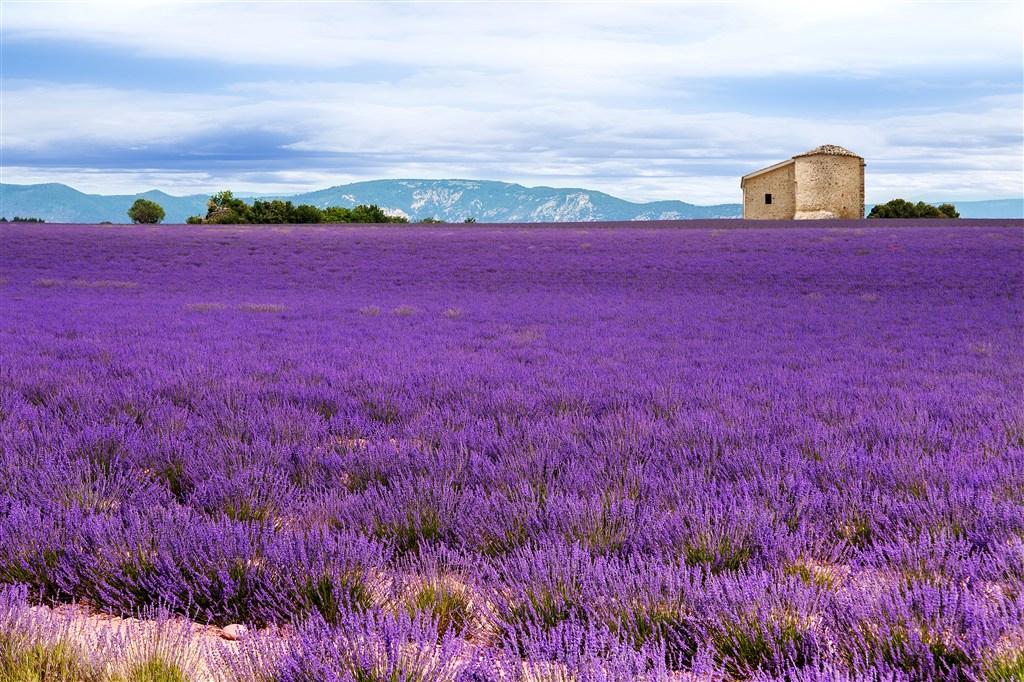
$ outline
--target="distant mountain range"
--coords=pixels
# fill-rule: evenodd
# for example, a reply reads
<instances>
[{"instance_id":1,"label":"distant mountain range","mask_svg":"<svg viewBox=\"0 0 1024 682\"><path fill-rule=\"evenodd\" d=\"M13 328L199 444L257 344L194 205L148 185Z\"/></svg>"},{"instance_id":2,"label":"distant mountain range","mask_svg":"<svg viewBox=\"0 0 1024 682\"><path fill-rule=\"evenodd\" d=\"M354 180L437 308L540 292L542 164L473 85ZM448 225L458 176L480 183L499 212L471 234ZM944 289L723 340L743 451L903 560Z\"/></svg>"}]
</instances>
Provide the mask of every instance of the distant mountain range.
<instances>
[{"instance_id":1,"label":"distant mountain range","mask_svg":"<svg viewBox=\"0 0 1024 682\"><path fill-rule=\"evenodd\" d=\"M319 207L340 206L351 208L360 204L375 204L392 214L402 215L413 221L432 218L454 223L473 217L477 222L509 222L513 223L621 220L663 220L697 218L735 218L742 214L741 204L698 206L680 201L665 201L637 204L591 190L540 187L530 188L504 182L453 180L378 180L337 186L312 192L290 195L257 196L235 195L247 200L276 198ZM155 190L135 195L105 195L85 194L63 184L18 185L2 184L0 214L10 219L15 216L42 218L49 222L92 223L106 221L128 223L127 210L139 197L155 201L166 210L166 223L182 223L191 215L205 215L208 195L174 196Z\"/></svg>"},{"instance_id":2,"label":"distant mountain range","mask_svg":"<svg viewBox=\"0 0 1024 682\"><path fill-rule=\"evenodd\" d=\"M413 221L432 218L454 223L473 217L477 222L508 223L671 220L688 219L739 218L742 214L741 203L701 206L675 200L635 203L592 190L571 188L529 187L504 182L459 180L415 180L410 179L359 182L301 194L265 196L236 195L247 200L280 198L298 204L353 207L360 204L375 204L393 214L403 215ZM138 197L155 201L166 210L166 223L182 223L191 215L205 215L208 195L174 196L155 190L133 195L108 195L86 194L62 184L51 183L31 185L0 184L0 217L42 218L48 222L72 223L129 222L126 211ZM965 218L1024 218L1024 199L968 202L951 201Z\"/></svg>"}]
</instances>

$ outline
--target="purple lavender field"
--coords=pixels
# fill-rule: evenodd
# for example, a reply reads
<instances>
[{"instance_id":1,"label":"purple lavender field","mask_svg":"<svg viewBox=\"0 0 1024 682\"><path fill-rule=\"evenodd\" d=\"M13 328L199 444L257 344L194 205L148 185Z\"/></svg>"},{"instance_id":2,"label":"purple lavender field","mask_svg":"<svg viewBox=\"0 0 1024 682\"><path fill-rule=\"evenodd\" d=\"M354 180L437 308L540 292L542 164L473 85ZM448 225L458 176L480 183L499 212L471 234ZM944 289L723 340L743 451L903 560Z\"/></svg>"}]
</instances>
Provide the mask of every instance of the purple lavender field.
<instances>
[{"instance_id":1,"label":"purple lavender field","mask_svg":"<svg viewBox=\"0 0 1024 682\"><path fill-rule=\"evenodd\" d=\"M201 622L245 623L262 632L236 653L235 679L275 681L594 680L1024 680L1024 230L1018 220L902 226L873 220L763 229L620 227L268 227L6 225L0 229L0 581L12 601L83 603L106 613L132 613L159 606Z\"/></svg>"}]
</instances>

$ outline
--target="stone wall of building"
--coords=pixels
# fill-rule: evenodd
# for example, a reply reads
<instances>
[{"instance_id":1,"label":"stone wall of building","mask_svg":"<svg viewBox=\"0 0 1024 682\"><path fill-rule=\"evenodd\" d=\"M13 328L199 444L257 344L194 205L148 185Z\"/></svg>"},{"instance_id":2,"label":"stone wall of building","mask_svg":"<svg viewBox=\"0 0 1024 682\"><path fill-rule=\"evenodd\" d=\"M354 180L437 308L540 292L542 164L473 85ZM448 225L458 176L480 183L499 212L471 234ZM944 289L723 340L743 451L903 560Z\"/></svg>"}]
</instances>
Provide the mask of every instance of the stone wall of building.
<instances>
[{"instance_id":1,"label":"stone wall of building","mask_svg":"<svg viewBox=\"0 0 1024 682\"><path fill-rule=\"evenodd\" d=\"M862 219L864 215L864 162L862 158L851 155L827 154L814 154L794 157L795 165L795 212L789 216L797 219L810 218Z\"/></svg>"},{"instance_id":2,"label":"stone wall of building","mask_svg":"<svg viewBox=\"0 0 1024 682\"><path fill-rule=\"evenodd\" d=\"M795 179L794 171L795 163L789 162L743 180L743 218L748 219L792 219L796 208L794 189ZM771 194L771 204L766 203L767 194Z\"/></svg>"}]
</instances>

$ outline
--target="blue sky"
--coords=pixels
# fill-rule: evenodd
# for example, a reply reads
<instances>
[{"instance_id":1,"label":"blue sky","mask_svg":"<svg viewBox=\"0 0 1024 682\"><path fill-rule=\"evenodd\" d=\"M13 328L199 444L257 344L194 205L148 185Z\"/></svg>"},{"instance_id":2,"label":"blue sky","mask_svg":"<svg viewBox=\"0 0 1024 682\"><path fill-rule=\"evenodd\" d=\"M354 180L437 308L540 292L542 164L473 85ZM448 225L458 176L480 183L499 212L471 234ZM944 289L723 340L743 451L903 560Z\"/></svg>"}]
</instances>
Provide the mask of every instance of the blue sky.
<instances>
[{"instance_id":1,"label":"blue sky","mask_svg":"<svg viewBox=\"0 0 1024 682\"><path fill-rule=\"evenodd\" d=\"M217 192L298 192L356 181L385 178L464 178L595 189L632 200L678 199L703 204L740 201L739 176L823 144L841 144L866 158L868 203L899 197L929 200L977 200L1024 196L1024 19L1021 2L823 2L482 2L60 2L3 0L0 4L2 43L2 182L62 182L88 192L133 193L155 188L174 194Z\"/></svg>"}]
</instances>

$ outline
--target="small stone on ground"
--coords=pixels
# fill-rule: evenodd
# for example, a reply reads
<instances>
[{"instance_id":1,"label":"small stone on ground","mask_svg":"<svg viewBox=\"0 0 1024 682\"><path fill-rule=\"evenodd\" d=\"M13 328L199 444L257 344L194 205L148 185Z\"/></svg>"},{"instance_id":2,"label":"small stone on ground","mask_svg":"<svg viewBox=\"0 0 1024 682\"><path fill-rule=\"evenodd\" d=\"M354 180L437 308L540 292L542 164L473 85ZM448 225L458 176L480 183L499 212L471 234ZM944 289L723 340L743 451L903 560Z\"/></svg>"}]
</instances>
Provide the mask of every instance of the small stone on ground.
<instances>
[{"instance_id":1,"label":"small stone on ground","mask_svg":"<svg viewBox=\"0 0 1024 682\"><path fill-rule=\"evenodd\" d=\"M248 630L244 625L236 624L230 624L223 628L222 632L224 639L235 641L243 639L247 635Z\"/></svg>"}]
</instances>

